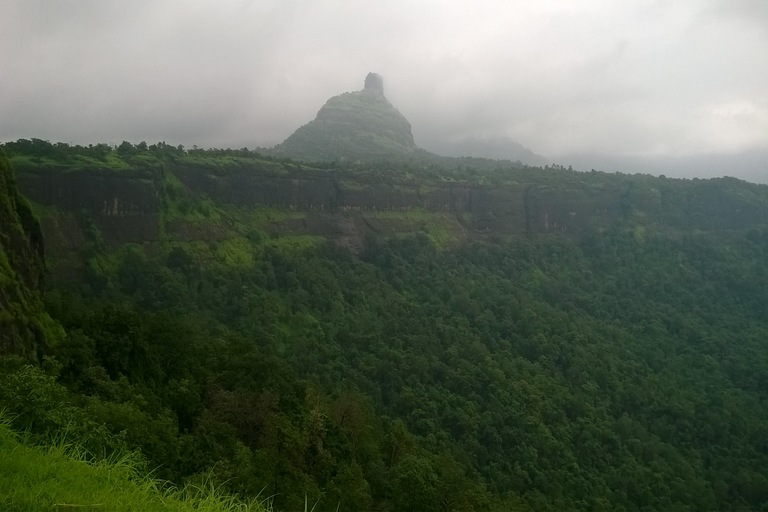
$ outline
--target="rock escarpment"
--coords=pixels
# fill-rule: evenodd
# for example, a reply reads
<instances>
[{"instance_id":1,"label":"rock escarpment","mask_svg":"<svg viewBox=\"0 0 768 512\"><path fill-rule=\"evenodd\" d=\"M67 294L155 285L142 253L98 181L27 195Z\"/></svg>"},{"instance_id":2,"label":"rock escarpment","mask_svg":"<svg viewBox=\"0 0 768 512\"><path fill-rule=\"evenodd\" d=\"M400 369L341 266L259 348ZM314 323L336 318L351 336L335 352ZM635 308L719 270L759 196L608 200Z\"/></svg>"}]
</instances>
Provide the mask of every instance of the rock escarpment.
<instances>
[{"instance_id":1,"label":"rock escarpment","mask_svg":"<svg viewBox=\"0 0 768 512\"><path fill-rule=\"evenodd\" d=\"M19 186L34 202L55 208L54 213L41 219L49 250L59 253L80 248L89 235L83 221L86 217L99 230L102 241L110 247L128 243L152 243L164 237L208 241L225 239L234 230L220 219L216 224L193 215L169 217L173 210L166 182L171 177L192 210L202 202L243 212L264 207L287 213L280 220L266 221L266 231L319 235L335 241L355 239L353 247L370 231L390 236L422 229L409 221L429 213L459 240L486 236L554 234L573 236L624 226L680 230L739 230L768 224L768 188L731 179L682 181L648 177L551 171L509 170L499 175L500 183L386 177L375 173L299 168L275 170L256 160L251 164L238 164L222 170L191 164L167 164L167 177L151 179L128 173L91 173L29 172L19 175ZM226 222L235 225L240 221L235 215Z\"/></svg>"},{"instance_id":2,"label":"rock escarpment","mask_svg":"<svg viewBox=\"0 0 768 512\"><path fill-rule=\"evenodd\" d=\"M47 172L42 174L34 173L20 173L19 186L27 197L40 204L55 207L69 214L42 218L41 223L46 234L46 245L54 250L60 245L64 247L82 245L83 236L71 227L75 218L85 215L94 220L104 236L103 241L108 245L118 245L128 242L139 243L156 240L159 234L160 213L162 209L160 194L163 188L154 180L143 176L109 173L81 173Z\"/></svg>"},{"instance_id":3,"label":"rock escarpment","mask_svg":"<svg viewBox=\"0 0 768 512\"><path fill-rule=\"evenodd\" d=\"M389 163L313 167L244 150L184 150L165 146L137 147L126 156L117 151L100 159L84 155L91 148L72 148L55 158L41 156L41 150L54 146L40 143L5 145L18 172L19 189L37 205L53 278L81 275L83 258L127 244L164 247L169 243L194 243L212 258L267 241L294 237L299 244L324 239L357 251L372 237L388 237L423 232L442 246L485 237L560 235L573 238L629 230L640 238L646 230L663 230L683 234L690 231L740 231L768 227L768 187L729 178L706 180L676 180L649 176L574 172L561 167L535 169L511 166L490 170L461 166L443 168ZM36 224L13 219L31 217L13 195L4 204L15 205L3 220L3 225L26 225L15 231L35 237ZM379 97L383 85L373 76L362 94ZM4 266L31 277L26 279L34 288L35 274L19 262ZM20 238L12 233L2 243ZM17 261L36 261L32 255Z\"/></svg>"}]
</instances>

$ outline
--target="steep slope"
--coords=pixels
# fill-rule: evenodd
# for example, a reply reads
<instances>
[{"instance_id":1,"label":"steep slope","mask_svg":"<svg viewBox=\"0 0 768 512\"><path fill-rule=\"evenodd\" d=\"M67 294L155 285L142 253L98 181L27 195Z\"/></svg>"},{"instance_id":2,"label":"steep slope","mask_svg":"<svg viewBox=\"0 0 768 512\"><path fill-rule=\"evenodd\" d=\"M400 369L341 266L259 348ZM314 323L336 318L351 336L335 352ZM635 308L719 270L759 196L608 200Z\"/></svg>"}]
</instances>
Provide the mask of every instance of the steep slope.
<instances>
[{"instance_id":1,"label":"steep slope","mask_svg":"<svg viewBox=\"0 0 768 512\"><path fill-rule=\"evenodd\" d=\"M41 297L42 293L44 270L42 233L39 225L33 216L29 204L19 195L11 166L5 154L0 151L0 355L11 353L32 357L45 343L45 325L48 319L43 310Z\"/></svg>"},{"instance_id":2,"label":"steep slope","mask_svg":"<svg viewBox=\"0 0 768 512\"><path fill-rule=\"evenodd\" d=\"M346 93L330 98L320 110L314 120L298 129L274 150L279 154L306 160L349 160L400 157L419 151L413 140L410 123L386 98L383 91L383 79L375 73L369 73L365 81L365 88L360 91Z\"/></svg>"}]
</instances>

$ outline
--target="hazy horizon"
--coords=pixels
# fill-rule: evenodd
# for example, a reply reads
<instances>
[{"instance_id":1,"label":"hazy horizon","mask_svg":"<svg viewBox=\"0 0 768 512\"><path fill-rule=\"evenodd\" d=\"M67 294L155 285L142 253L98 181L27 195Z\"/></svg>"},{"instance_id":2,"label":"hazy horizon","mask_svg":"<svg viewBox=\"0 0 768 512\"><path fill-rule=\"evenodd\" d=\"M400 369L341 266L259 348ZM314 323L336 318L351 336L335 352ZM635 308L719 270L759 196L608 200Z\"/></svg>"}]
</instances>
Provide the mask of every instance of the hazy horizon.
<instances>
[{"instance_id":1,"label":"hazy horizon","mask_svg":"<svg viewBox=\"0 0 768 512\"><path fill-rule=\"evenodd\" d=\"M387 98L411 123L416 144L435 153L461 140L513 140L552 162L592 167L621 165L639 168L615 170L689 176L733 175L754 181L768 181L768 44L768 4L757 0L684 0L673 4L652 0L568 2L561 0L533 4L503 1L440 3L434 1L371 3L337 0L322 3L228 0L219 3L158 1L50 3L39 0L9 0L0 23L0 42L7 51L0 81L0 141L35 137L78 144L165 141L190 147L270 147L312 119L329 97L360 89L369 70L382 74Z\"/></svg>"}]
</instances>

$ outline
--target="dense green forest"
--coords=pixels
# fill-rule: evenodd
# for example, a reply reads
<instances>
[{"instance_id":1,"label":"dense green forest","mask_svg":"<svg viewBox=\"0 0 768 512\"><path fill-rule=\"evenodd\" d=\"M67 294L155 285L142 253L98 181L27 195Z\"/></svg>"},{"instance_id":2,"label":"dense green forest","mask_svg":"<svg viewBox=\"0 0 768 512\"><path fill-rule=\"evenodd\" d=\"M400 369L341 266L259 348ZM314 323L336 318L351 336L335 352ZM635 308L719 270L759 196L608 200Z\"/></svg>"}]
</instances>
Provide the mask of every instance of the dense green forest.
<instances>
[{"instance_id":1,"label":"dense green forest","mask_svg":"<svg viewBox=\"0 0 768 512\"><path fill-rule=\"evenodd\" d=\"M155 477L182 485L204 479L242 498L267 497L275 510L299 510L316 502L316 510L630 510L768 510L768 265L768 226L752 223L741 229L701 230L667 226L628 207L622 223L582 229L576 236L559 233L480 234L462 239L440 236L445 226L424 221L418 230L388 236L369 232L360 250L352 251L320 237L277 237L224 203L186 193L183 186L164 176L176 191L163 197L163 215L243 224L236 244L183 241L161 233L159 242L109 244L96 221L76 251L80 273L49 277L39 351L0 359L0 406L15 427L42 441L64 435L97 459L135 449ZM145 160L147 176L177 158L215 163L254 157L254 152L186 150L163 145L86 147L20 142L5 145L12 162L25 170L104 168L118 173ZM738 190L747 210L764 191L728 181L687 182L654 178L653 186L678 191L681 203L689 190ZM516 169L515 179L573 182L588 178L564 169ZM491 182L504 173L464 168L446 169L442 179ZM403 181L442 175L440 169L406 169ZM267 166L301 172L302 165L258 155ZM374 182L397 165L370 166L363 175ZM590 175L592 188L630 178ZM63 268L57 254L46 254L49 269ZM35 205L39 215L57 215L50 205Z\"/></svg>"}]
</instances>

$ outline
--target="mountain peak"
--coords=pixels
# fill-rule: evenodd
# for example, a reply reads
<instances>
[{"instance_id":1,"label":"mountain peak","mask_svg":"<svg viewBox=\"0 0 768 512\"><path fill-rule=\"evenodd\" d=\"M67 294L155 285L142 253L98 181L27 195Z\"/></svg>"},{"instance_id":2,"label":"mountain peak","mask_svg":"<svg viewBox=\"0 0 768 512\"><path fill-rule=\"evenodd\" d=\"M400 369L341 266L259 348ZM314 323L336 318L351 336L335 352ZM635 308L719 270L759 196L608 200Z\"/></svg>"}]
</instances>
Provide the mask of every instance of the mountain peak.
<instances>
[{"instance_id":1,"label":"mountain peak","mask_svg":"<svg viewBox=\"0 0 768 512\"><path fill-rule=\"evenodd\" d=\"M365 78L364 89L331 97L318 112L314 120L302 126L273 149L274 153L301 160L318 161L351 161L407 159L417 157L437 162L444 158L421 149L415 144L410 123L384 96L383 76L371 71ZM452 141L444 141L445 150L453 156L468 156L517 160L526 164L543 165L547 160L508 139L495 139L491 141L464 141L463 145Z\"/></svg>"},{"instance_id":2,"label":"mountain peak","mask_svg":"<svg viewBox=\"0 0 768 512\"><path fill-rule=\"evenodd\" d=\"M383 78L379 74L371 72L365 77L364 90L344 93L330 98L318 112L314 120L301 127L275 148L276 153L300 159L311 160L346 160L399 158L410 155L418 150L413 138L410 122L384 97L383 86Z\"/></svg>"},{"instance_id":3,"label":"mountain peak","mask_svg":"<svg viewBox=\"0 0 768 512\"><path fill-rule=\"evenodd\" d=\"M373 72L369 72L365 79L364 86L364 90L375 92L380 94L383 96L384 94L383 77L378 74Z\"/></svg>"}]
</instances>

